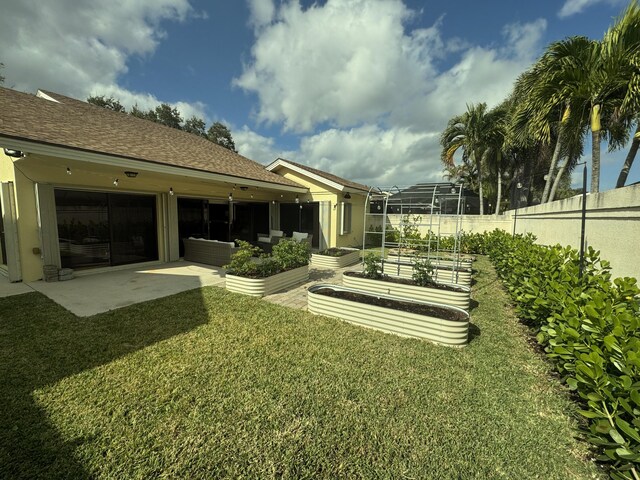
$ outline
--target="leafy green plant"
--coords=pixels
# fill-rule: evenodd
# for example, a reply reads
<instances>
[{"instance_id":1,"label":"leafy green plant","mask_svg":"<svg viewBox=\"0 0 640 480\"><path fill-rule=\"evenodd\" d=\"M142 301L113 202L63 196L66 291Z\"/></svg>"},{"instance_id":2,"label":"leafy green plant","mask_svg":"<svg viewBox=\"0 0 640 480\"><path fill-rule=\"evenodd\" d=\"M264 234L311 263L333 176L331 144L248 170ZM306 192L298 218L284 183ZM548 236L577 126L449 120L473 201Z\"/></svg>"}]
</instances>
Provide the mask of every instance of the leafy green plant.
<instances>
[{"instance_id":1,"label":"leafy green plant","mask_svg":"<svg viewBox=\"0 0 640 480\"><path fill-rule=\"evenodd\" d=\"M228 273L233 275L250 277L258 275L258 270L257 263L252 259L261 253L261 249L252 245L248 242L240 240L236 240L239 247L238 251L231 256L230 264L224 266Z\"/></svg>"},{"instance_id":2,"label":"leafy green plant","mask_svg":"<svg viewBox=\"0 0 640 480\"><path fill-rule=\"evenodd\" d=\"M609 465L611 477L617 479L638 479L640 458L640 339L637 334L640 324L640 291L635 278L618 278L612 281L609 263L600 259L598 252L589 247L585 253L583 274L579 276L579 253L570 247L535 245L533 236L511 235L498 230L485 235L484 245L516 306L516 312L523 321L537 329L537 339L570 389L575 390L582 402L580 413L587 421L584 432L588 440L599 447L601 453L596 459Z\"/></svg>"},{"instance_id":3,"label":"leafy green plant","mask_svg":"<svg viewBox=\"0 0 640 480\"><path fill-rule=\"evenodd\" d=\"M308 264L310 256L310 246L305 242L298 242L294 240L289 239L281 241L273 247L272 255L260 254L261 250L259 247L255 247L245 241L238 240L239 250L232 256L229 264L225 266L229 274L246 277L257 278L263 278L271 276L284 271L303 266Z\"/></svg>"},{"instance_id":4,"label":"leafy green plant","mask_svg":"<svg viewBox=\"0 0 640 480\"><path fill-rule=\"evenodd\" d=\"M380 279L383 277L382 264L380 256L374 253L367 253L364 257L363 261L364 267L364 276L368 278L375 279Z\"/></svg>"},{"instance_id":5,"label":"leafy green plant","mask_svg":"<svg viewBox=\"0 0 640 480\"><path fill-rule=\"evenodd\" d=\"M417 284L421 286L428 286L434 283L433 276L434 268L429 259L422 257L416 257L413 263L413 273L412 277L414 281Z\"/></svg>"},{"instance_id":6,"label":"leafy green plant","mask_svg":"<svg viewBox=\"0 0 640 480\"><path fill-rule=\"evenodd\" d=\"M291 239L284 239L272 247L272 259L279 265L282 270L288 270L306 265L308 264L311 254L310 245L306 242L301 242Z\"/></svg>"}]
</instances>

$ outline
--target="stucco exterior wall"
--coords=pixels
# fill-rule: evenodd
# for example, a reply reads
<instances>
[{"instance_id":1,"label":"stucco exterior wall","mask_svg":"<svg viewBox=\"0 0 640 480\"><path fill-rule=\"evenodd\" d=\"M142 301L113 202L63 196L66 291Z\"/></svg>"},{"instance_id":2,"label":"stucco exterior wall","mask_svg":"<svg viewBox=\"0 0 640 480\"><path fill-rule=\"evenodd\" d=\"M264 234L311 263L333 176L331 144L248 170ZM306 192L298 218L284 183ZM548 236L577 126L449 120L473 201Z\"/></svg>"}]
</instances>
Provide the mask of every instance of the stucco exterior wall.
<instances>
[{"instance_id":1,"label":"stucco exterior wall","mask_svg":"<svg viewBox=\"0 0 640 480\"><path fill-rule=\"evenodd\" d=\"M303 175L285 168L279 168L277 173L308 188L309 194L300 196L301 201L305 201L317 202L328 201L331 203L330 208L331 212L330 219L331 224L330 233L329 247L335 247L358 246L362 244L364 208L366 193L361 194L350 192L351 198L347 200L344 199L344 193L313 180ZM341 221L339 204L344 201L352 204L352 226L350 234L340 235L340 223Z\"/></svg>"},{"instance_id":2,"label":"stucco exterior wall","mask_svg":"<svg viewBox=\"0 0 640 480\"><path fill-rule=\"evenodd\" d=\"M18 222L19 248L23 281L34 281L42 278L42 258L37 249L42 249L37 217L38 213L35 185L39 183L52 185L56 188L87 189L93 191L152 194L156 197L157 232L159 261L177 260L177 245L175 239L178 230L176 206L176 199L180 196L205 198L211 201L228 202L228 196L231 192L235 201L294 201L295 193L272 191L266 188L250 187L245 190L240 189L241 184L220 183L219 184L190 177L157 173L152 170L136 169L138 175L134 178L126 177L123 169L108 165L34 154L29 154L26 158L14 159L5 156L0 145L0 181L14 181ZM173 197L168 195L170 187L174 193ZM112 182L117 178L118 182L117 188ZM71 174L67 174L67 168L71 169Z\"/></svg>"},{"instance_id":3,"label":"stucco exterior wall","mask_svg":"<svg viewBox=\"0 0 640 480\"><path fill-rule=\"evenodd\" d=\"M595 194L587 194L585 236L586 244L601 252L601 258L611 262L613 277L631 277L640 278L640 205L640 184ZM516 233L533 233L537 238L537 243L569 245L578 249L580 241L582 198L578 196L546 204L519 209L517 213Z\"/></svg>"},{"instance_id":4,"label":"stucco exterior wall","mask_svg":"<svg viewBox=\"0 0 640 480\"><path fill-rule=\"evenodd\" d=\"M513 225L512 215L509 213L501 215L486 215L482 216L476 215L462 215L461 220L460 229L465 232L472 233L482 233L499 229L510 231ZM429 215L416 215L422 217L418 224L418 229L421 235L425 236L430 228L437 234L439 228L442 235L448 235L453 234L456 230L456 217L446 216L439 218L435 214L431 220ZM387 221L395 228L399 228L402 216L398 214L389 214ZM381 226L382 217L370 217L375 218ZM374 221L369 223L375 224Z\"/></svg>"}]
</instances>

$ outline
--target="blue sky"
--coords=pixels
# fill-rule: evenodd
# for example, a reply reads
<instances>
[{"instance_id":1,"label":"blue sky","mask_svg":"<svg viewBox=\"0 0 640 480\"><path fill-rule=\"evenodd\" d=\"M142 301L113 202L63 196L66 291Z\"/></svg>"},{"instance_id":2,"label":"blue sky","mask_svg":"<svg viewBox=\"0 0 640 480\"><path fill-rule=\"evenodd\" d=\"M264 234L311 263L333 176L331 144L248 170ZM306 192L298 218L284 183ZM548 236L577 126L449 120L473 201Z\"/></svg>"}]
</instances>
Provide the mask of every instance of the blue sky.
<instances>
[{"instance_id":1,"label":"blue sky","mask_svg":"<svg viewBox=\"0 0 640 480\"><path fill-rule=\"evenodd\" d=\"M457 1L370 0L286 1L123 0L97 3L90 0L20 1L1 0L3 14L0 20L4 85L31 93L41 88L83 99L90 94L112 94L126 104L149 108L160 102L175 104L186 118L193 114L229 125L240 153L265 164L281 156L372 185L408 184L442 179L437 137L450 117L465 110L466 103L484 101L493 106L507 95L515 78L537 58L548 43L574 34L599 38L627 3L623 0ZM627 150L609 153L604 143L601 189L612 189ZM640 167L635 164L628 181L640 181Z\"/></svg>"}]
</instances>

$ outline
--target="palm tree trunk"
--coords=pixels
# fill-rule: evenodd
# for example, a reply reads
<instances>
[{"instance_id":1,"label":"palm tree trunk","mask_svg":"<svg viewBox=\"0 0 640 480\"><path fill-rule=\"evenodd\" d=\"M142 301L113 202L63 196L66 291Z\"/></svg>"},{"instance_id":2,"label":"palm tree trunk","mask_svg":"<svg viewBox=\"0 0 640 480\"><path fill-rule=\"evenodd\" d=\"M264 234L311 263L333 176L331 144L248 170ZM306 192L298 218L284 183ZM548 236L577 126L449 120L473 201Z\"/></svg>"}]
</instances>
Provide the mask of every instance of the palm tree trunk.
<instances>
[{"instance_id":1,"label":"palm tree trunk","mask_svg":"<svg viewBox=\"0 0 640 480\"><path fill-rule=\"evenodd\" d=\"M556 177L553 184L549 197L548 201L550 202L554 201L557 189L559 185L561 179L566 169L568 163L568 159L560 168Z\"/></svg>"},{"instance_id":2,"label":"palm tree trunk","mask_svg":"<svg viewBox=\"0 0 640 480\"><path fill-rule=\"evenodd\" d=\"M617 181L616 188L624 187L631 167L633 163L639 147L640 145L640 120L637 125L636 131L632 140L631 146Z\"/></svg>"},{"instance_id":3,"label":"palm tree trunk","mask_svg":"<svg viewBox=\"0 0 640 480\"><path fill-rule=\"evenodd\" d=\"M484 215L483 195L482 180L481 165L481 161L477 159L476 153L474 153L474 159L476 159L476 164L478 179L479 204L479 214Z\"/></svg>"},{"instance_id":4,"label":"palm tree trunk","mask_svg":"<svg viewBox=\"0 0 640 480\"><path fill-rule=\"evenodd\" d=\"M555 170L559 157L561 149L562 135L562 129L560 129L558 133L558 137L556 143L553 155L551 161L546 181L541 200L541 203L546 203L548 200L550 189L554 178L553 174Z\"/></svg>"},{"instance_id":5,"label":"palm tree trunk","mask_svg":"<svg viewBox=\"0 0 640 480\"><path fill-rule=\"evenodd\" d=\"M497 166L497 193L496 206L495 215L498 216L500 212L500 207L502 191L502 180L501 157L501 153L502 152L498 151Z\"/></svg>"},{"instance_id":6,"label":"palm tree trunk","mask_svg":"<svg viewBox=\"0 0 640 480\"><path fill-rule=\"evenodd\" d=\"M600 112L601 105L593 105L591 115L592 143L592 160L591 183L590 193L599 193L600 173L600 141L601 135Z\"/></svg>"}]
</instances>

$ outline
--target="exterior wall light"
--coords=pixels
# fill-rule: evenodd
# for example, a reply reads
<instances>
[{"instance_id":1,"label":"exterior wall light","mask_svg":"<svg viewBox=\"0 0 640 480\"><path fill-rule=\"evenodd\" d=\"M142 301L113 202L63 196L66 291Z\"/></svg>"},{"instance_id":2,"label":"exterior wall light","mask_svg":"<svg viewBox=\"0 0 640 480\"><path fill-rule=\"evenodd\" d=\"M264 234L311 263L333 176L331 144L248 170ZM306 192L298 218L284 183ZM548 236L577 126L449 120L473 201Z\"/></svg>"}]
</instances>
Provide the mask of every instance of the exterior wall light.
<instances>
[{"instance_id":1,"label":"exterior wall light","mask_svg":"<svg viewBox=\"0 0 640 480\"><path fill-rule=\"evenodd\" d=\"M169 191L169 195L172 196L174 196L174 192L172 187L170 187Z\"/></svg>"}]
</instances>

